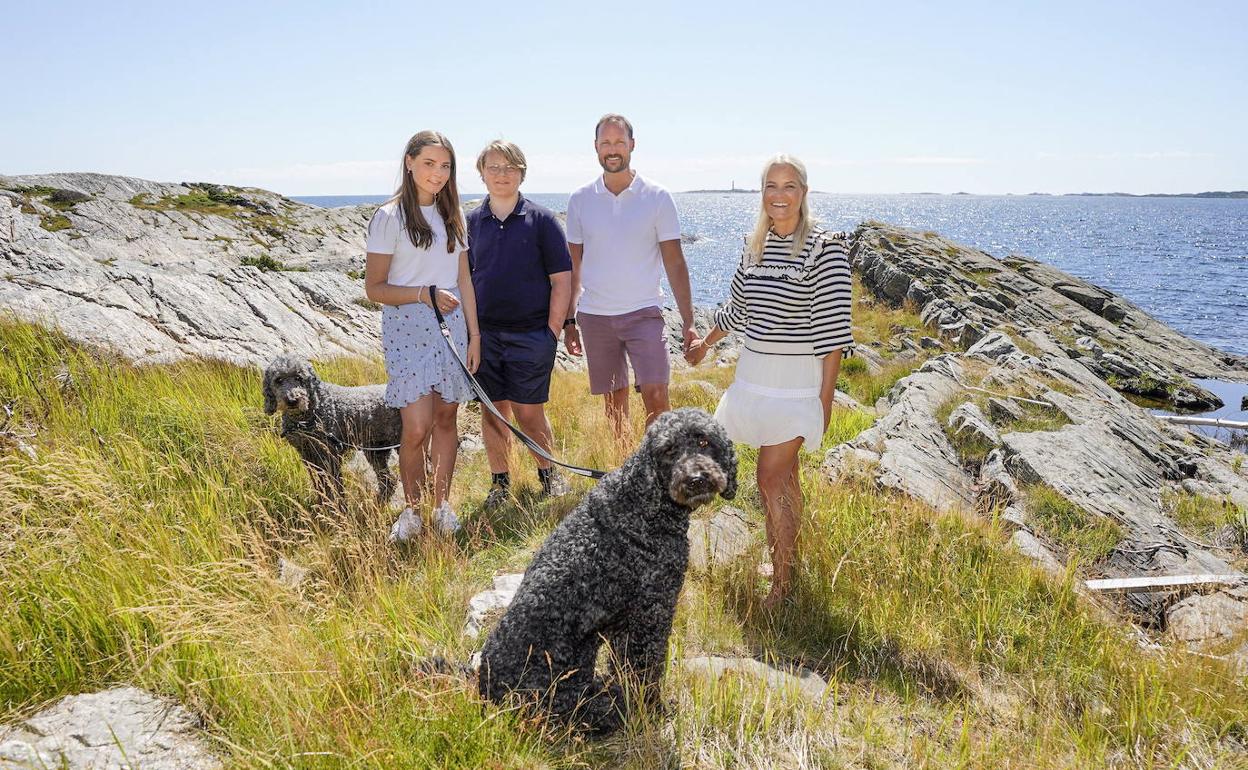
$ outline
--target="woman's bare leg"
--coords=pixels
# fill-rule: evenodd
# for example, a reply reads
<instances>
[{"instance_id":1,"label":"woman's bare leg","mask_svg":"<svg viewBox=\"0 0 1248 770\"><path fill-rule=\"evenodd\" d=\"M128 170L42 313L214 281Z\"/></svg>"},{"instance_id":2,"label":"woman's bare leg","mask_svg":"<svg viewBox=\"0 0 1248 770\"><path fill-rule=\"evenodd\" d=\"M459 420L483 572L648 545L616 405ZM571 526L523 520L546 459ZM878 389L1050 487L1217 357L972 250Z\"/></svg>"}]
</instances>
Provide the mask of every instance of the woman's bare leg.
<instances>
[{"instance_id":1,"label":"woman's bare leg","mask_svg":"<svg viewBox=\"0 0 1248 770\"><path fill-rule=\"evenodd\" d=\"M764 607L771 608L777 605L787 594L791 586L798 523L803 509L798 462L798 455L803 439L799 437L782 444L760 447L757 468L757 479L765 510L767 539L770 548L773 570L771 591L764 601Z\"/></svg>"}]
</instances>

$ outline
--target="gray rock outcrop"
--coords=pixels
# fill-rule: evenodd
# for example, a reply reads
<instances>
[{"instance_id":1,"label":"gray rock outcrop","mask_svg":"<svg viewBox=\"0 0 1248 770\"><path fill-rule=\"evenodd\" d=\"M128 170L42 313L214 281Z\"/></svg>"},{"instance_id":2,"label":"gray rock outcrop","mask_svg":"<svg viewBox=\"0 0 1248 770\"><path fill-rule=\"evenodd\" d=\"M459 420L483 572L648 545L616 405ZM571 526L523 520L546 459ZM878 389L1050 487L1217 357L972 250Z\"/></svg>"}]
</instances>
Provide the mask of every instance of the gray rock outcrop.
<instances>
[{"instance_id":1,"label":"gray rock outcrop","mask_svg":"<svg viewBox=\"0 0 1248 770\"><path fill-rule=\"evenodd\" d=\"M914 303L923 321L937 328L939 339L981 352L1000 353L972 347L992 331L1028 329L1048 337L1048 347L1055 347L1122 391L1169 403L1180 409L1202 410L1222 405L1216 396L1191 382L1191 378L1217 378L1248 382L1248 358L1220 351L1180 335L1123 298L1043 263L1015 255L999 259L931 233L921 233L878 223L867 223L855 230L850 262L874 295L895 304ZM999 336L983 344L999 345Z\"/></svg>"},{"instance_id":2,"label":"gray rock outcrop","mask_svg":"<svg viewBox=\"0 0 1248 770\"><path fill-rule=\"evenodd\" d=\"M327 209L301 204L266 191L201 184L165 184L136 179L92 174L56 174L0 178L0 305L21 318L54 325L76 341L109 348L139 362L164 362L194 356L261 364L282 350L323 358L341 355L375 355L379 347L379 315L364 298L361 278L363 235L372 207ZM52 196L57 191L71 191L87 198L70 206L57 206Z\"/></svg>"},{"instance_id":3,"label":"gray rock outcrop","mask_svg":"<svg viewBox=\"0 0 1248 770\"><path fill-rule=\"evenodd\" d=\"M752 658L742 657L705 656L687 658L682 661L682 667L688 672L718 681L725 676L736 676L759 683L780 694L790 693L815 701L821 701L828 693L828 683L824 678L809 670L797 668L787 669L773 666Z\"/></svg>"},{"instance_id":4,"label":"gray rock outcrop","mask_svg":"<svg viewBox=\"0 0 1248 770\"><path fill-rule=\"evenodd\" d=\"M282 351L314 358L380 355L380 308L364 298L364 235L375 205L327 209L300 203L263 190L202 183L168 184L126 177L76 173L0 177L0 307L22 319L55 326L73 340L108 349L140 363L163 363L191 356L262 365ZM665 310L673 342L673 363L683 368L678 313ZM712 362L732 363L736 339L720 343ZM564 369L583 369L585 359L568 355L561 344L557 364ZM697 309L698 327L703 335L710 329L710 309Z\"/></svg>"},{"instance_id":5,"label":"gray rock outcrop","mask_svg":"<svg viewBox=\"0 0 1248 770\"><path fill-rule=\"evenodd\" d=\"M1174 604L1167 612L1167 629L1173 638L1198 649L1207 645L1234 638L1248 627L1248 588L1240 587L1216 591L1209 594L1190 596Z\"/></svg>"},{"instance_id":6,"label":"gray rock outcrop","mask_svg":"<svg viewBox=\"0 0 1248 770\"><path fill-rule=\"evenodd\" d=\"M1187 379L1209 377L1248 382L1248 359L1214 350L1166 328L1129 302L1047 266L1017 257L1000 260L936 236L873 223L858 228L851 257L867 288L880 300L913 303L942 339L966 351L941 354L898 383L877 405L879 420L855 439L828 451L824 467L830 474L867 473L878 485L918 497L939 510L1002 511L1016 547L1048 572L1061 573L1068 555L1079 550L1081 563L1108 577L1233 573L1243 554L1232 538L1198 537L1180 528L1170 517L1166 499L1213 500L1248 509L1248 476L1226 445L1158 420L1121 394L1148 395L1179 407L1208 406L1218 402ZM1129 593L1125 599L1143 623L1186 639L1237 621L1248 608L1248 595L1227 591L1187 600L1166 592ZM935 416L949 414L943 426Z\"/></svg>"},{"instance_id":7,"label":"gray rock outcrop","mask_svg":"<svg viewBox=\"0 0 1248 770\"><path fill-rule=\"evenodd\" d=\"M105 768L142 768L146 770L216 770L223 765L209 749L196 717L180 705L134 687L118 687L100 692L71 696L8 729L0 727L0 770L11 770L53 767L71 770L101 770Z\"/></svg>"},{"instance_id":8,"label":"gray rock outcrop","mask_svg":"<svg viewBox=\"0 0 1248 770\"><path fill-rule=\"evenodd\" d=\"M514 599L517 591L523 579L524 573L507 573L494 576L492 588L475 594L469 601L469 609L464 629L464 635L471 638L477 638L498 619Z\"/></svg>"},{"instance_id":9,"label":"gray rock outcrop","mask_svg":"<svg viewBox=\"0 0 1248 770\"><path fill-rule=\"evenodd\" d=\"M689 525L689 568L696 570L704 570L719 566L725 566L741 556L748 550L751 542L751 530L745 512L732 506L724 506L711 518L695 518Z\"/></svg>"}]
</instances>

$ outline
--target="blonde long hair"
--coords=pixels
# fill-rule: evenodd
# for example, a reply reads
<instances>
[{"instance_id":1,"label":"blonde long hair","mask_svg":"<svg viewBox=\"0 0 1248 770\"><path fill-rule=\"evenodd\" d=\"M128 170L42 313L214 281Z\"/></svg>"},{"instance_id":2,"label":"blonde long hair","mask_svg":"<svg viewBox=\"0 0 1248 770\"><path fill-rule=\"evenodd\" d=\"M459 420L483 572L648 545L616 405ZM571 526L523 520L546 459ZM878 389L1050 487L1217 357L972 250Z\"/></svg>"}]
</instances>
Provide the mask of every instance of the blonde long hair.
<instances>
[{"instance_id":1,"label":"blonde long hair","mask_svg":"<svg viewBox=\"0 0 1248 770\"><path fill-rule=\"evenodd\" d=\"M761 262L768 232L772 224L763 201L766 185L767 177L772 168L779 165L789 166L797 172L802 188L802 194L797 227L794 233L791 255L797 258L804 249L806 241L815 223L811 216L808 201L809 190L806 167L798 158L784 153L779 153L770 158L763 167L760 186L760 208L755 228L748 239L746 248L750 264L756 265Z\"/></svg>"},{"instance_id":2,"label":"blonde long hair","mask_svg":"<svg viewBox=\"0 0 1248 770\"><path fill-rule=\"evenodd\" d=\"M400 164L401 184L391 200L397 200L403 215L405 228L413 244L422 249L428 249L433 243L433 230L421 212L416 186L406 167L406 157L416 158L425 146L440 146L446 149L450 157L450 173L447 182L435 197L435 206L445 225L447 236L447 252L452 253L463 248L466 241L464 220L458 196L456 172L457 166L455 152L449 140L439 132L427 130L417 133L410 138L405 148L404 157Z\"/></svg>"}]
</instances>

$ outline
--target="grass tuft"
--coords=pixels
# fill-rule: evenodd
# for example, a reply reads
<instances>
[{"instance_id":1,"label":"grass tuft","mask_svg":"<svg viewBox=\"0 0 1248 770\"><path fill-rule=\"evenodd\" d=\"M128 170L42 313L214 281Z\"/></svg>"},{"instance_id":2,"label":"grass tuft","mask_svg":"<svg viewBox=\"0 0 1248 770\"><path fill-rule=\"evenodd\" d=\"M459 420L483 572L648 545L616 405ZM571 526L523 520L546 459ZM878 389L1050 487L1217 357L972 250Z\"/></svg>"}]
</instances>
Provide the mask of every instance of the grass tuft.
<instances>
[{"instance_id":1,"label":"grass tuft","mask_svg":"<svg viewBox=\"0 0 1248 770\"><path fill-rule=\"evenodd\" d=\"M1024 489L1028 521L1033 523L1042 534L1086 563L1096 563L1107 557L1124 536L1121 527L1114 522L1086 511L1046 485L1034 484Z\"/></svg>"},{"instance_id":2,"label":"grass tuft","mask_svg":"<svg viewBox=\"0 0 1248 770\"><path fill-rule=\"evenodd\" d=\"M40 224L42 228L50 232L57 232L73 228L72 222L65 216L60 214L52 215L42 216L40 220Z\"/></svg>"},{"instance_id":3,"label":"grass tuft","mask_svg":"<svg viewBox=\"0 0 1248 770\"><path fill-rule=\"evenodd\" d=\"M265 272L307 272L309 268L298 266L289 266L277 259L266 253L254 257L250 256L243 257L240 261L241 266L254 267Z\"/></svg>"}]
</instances>

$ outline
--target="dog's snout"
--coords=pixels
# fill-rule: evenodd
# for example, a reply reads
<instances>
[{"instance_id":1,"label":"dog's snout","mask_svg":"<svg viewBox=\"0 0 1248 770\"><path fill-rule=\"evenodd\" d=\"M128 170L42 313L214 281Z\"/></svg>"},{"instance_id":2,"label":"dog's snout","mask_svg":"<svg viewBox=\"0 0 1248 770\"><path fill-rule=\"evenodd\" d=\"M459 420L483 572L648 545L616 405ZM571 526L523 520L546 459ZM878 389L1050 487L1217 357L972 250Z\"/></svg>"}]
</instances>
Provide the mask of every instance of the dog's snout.
<instances>
[{"instance_id":1,"label":"dog's snout","mask_svg":"<svg viewBox=\"0 0 1248 770\"><path fill-rule=\"evenodd\" d=\"M713 486L713 482L709 474L699 471L690 476L687 481L687 485L690 490L698 494L702 494L712 490Z\"/></svg>"}]
</instances>

